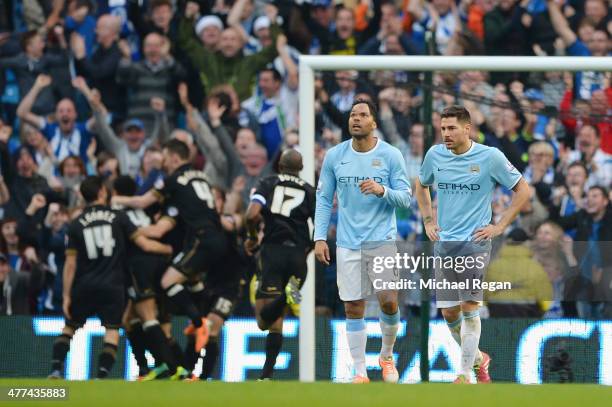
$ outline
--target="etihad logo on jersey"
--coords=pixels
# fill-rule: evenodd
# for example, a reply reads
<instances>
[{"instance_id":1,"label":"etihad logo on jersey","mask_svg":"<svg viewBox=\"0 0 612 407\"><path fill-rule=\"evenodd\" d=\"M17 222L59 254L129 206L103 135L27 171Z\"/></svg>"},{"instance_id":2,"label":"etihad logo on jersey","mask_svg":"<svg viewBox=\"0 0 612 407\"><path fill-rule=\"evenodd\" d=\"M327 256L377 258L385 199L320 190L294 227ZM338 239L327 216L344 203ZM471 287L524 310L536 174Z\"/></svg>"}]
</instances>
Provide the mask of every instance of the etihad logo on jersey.
<instances>
[{"instance_id":1,"label":"etihad logo on jersey","mask_svg":"<svg viewBox=\"0 0 612 407\"><path fill-rule=\"evenodd\" d=\"M381 177L376 176L372 177L348 176L340 176L337 181L338 183L348 185L348 184L353 185L357 185L360 183L369 179L373 179L376 183L382 184L383 182L383 178Z\"/></svg>"},{"instance_id":2,"label":"etihad logo on jersey","mask_svg":"<svg viewBox=\"0 0 612 407\"><path fill-rule=\"evenodd\" d=\"M437 185L438 190L447 193L469 193L480 190L480 184L469 184L453 183L449 183L439 182Z\"/></svg>"}]
</instances>

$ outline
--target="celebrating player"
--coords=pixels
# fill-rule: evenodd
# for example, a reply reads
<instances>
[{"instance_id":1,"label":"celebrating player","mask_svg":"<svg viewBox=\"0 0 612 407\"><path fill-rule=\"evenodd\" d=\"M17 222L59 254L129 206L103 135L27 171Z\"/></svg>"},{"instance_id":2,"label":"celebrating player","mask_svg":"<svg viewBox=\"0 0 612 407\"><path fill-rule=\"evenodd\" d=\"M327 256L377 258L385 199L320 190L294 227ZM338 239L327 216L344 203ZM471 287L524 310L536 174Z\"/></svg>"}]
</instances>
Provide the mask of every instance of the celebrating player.
<instances>
[{"instance_id":1,"label":"celebrating player","mask_svg":"<svg viewBox=\"0 0 612 407\"><path fill-rule=\"evenodd\" d=\"M161 370L167 370L167 374L172 377L183 378L187 376L187 371L178 364L167 341L165 334L157 318L158 312L156 301L156 293L160 278L167 265L167 260L163 257L144 252L137 246L129 245L127 252L127 269L129 278L128 295L131 307L141 321L146 347L152 354L158 366L150 375L146 375L140 379L144 381L155 379ZM136 227L142 228L151 225L152 221L151 217L141 209L125 208L116 206L112 208L121 210ZM136 183L130 176L120 176L113 182L113 195L134 196L137 189Z\"/></svg>"},{"instance_id":2,"label":"celebrating player","mask_svg":"<svg viewBox=\"0 0 612 407\"><path fill-rule=\"evenodd\" d=\"M66 322L61 334L53 344L53 358L51 378L61 378L65 359L70 347L70 342L76 330L84 325L87 317L97 315L105 329L103 350L99 357L97 378L107 377L114 363L119 339L119 331L125 306L124 263L128 243L130 239L143 250L167 255L172 254L171 247L149 239L137 233L136 228L124 213L114 210L107 206L108 192L100 177L88 177L80 184L80 192L88 205L80 216L70 224L68 231L68 241L63 276L63 310Z\"/></svg>"},{"instance_id":3,"label":"celebrating player","mask_svg":"<svg viewBox=\"0 0 612 407\"><path fill-rule=\"evenodd\" d=\"M162 278L161 285L169 299L186 315L190 318L192 325L189 332L195 335L195 351L199 352L206 344L208 337L208 328L206 322L183 284L207 268L219 266L227 250L227 239L222 229L218 214L215 209L212 190L205 173L192 169L189 163L189 150L186 144L173 138L165 144L163 150L164 159L163 166L168 176L162 184L140 196L129 197L119 196L113 197L113 203L143 209L155 203L164 201L177 212L187 231L182 251L174 258L173 263L166 271Z\"/></svg>"},{"instance_id":4,"label":"celebrating player","mask_svg":"<svg viewBox=\"0 0 612 407\"><path fill-rule=\"evenodd\" d=\"M253 193L246 214L247 231L248 235L245 248L248 254L253 254L258 245L258 228L262 217L265 225L261 258L261 274L258 284L255 309L258 325L261 330L269 330L266 340L266 358L260 380L271 379L276 360L282 346L282 332L283 318L288 304L296 316L299 310L300 295L299 291L305 280L307 272L306 255L312 249L311 238L307 221L314 216L315 198L314 188L299 177L299 172L303 169L302 156L295 150L286 150L281 155L279 165L280 173L260 180Z\"/></svg>"},{"instance_id":5,"label":"celebrating player","mask_svg":"<svg viewBox=\"0 0 612 407\"><path fill-rule=\"evenodd\" d=\"M471 121L469 112L462 106L452 106L445 109L441 116L441 131L444 144L435 145L426 153L416 187L416 196L429 240L444 242L473 242L465 245L473 256L483 255L488 258L490 251L490 240L502 234L506 228L514 219L530 195L529 185L499 149L478 144L470 139ZM454 383L470 383L471 371L475 369L478 382L491 382L488 370L491 358L478 349L481 330L479 309L482 291L472 288L458 291L455 301L437 301L453 337L461 347L461 371ZM492 217L492 194L497 184L513 190L514 194L511 204L504 213L498 224L490 224ZM437 224L435 223L429 188L432 184L436 186L438 203ZM436 281L449 277L460 278L454 270L442 270L436 268ZM466 278L482 278L484 267L464 271ZM433 252L441 256L440 251L449 246L437 243Z\"/></svg>"},{"instance_id":6,"label":"celebrating player","mask_svg":"<svg viewBox=\"0 0 612 407\"><path fill-rule=\"evenodd\" d=\"M349 129L352 139L339 144L328 151L324 161L317 190L315 226L315 256L321 262L329 266L330 254L326 241L334 194L337 193L338 205L337 248L337 281L340 298L345 303L347 337L351 355L354 362L355 376L352 383L368 383L365 359L367 336L364 318L365 299L375 291L381 308L380 321L382 336L382 345L379 361L385 382L397 382L399 377L393 358L393 349L400 321L397 290L374 290L373 276L369 271L361 270L361 247L363 242L375 242L394 241L397 232L396 227L395 208L409 208L411 193L410 184L407 178L404 160L399 150L374 136L376 125L374 104L366 100L358 99L353 103L349 118Z\"/></svg>"}]
</instances>

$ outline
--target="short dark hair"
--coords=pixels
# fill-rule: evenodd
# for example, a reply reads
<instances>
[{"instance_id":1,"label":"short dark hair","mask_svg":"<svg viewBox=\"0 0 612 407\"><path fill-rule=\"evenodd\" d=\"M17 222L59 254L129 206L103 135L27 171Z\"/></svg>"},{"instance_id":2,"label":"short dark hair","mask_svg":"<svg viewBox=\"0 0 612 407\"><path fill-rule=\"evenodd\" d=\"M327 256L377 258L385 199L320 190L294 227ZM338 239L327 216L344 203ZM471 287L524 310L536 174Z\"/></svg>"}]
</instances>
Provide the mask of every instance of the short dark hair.
<instances>
[{"instance_id":1,"label":"short dark hair","mask_svg":"<svg viewBox=\"0 0 612 407\"><path fill-rule=\"evenodd\" d=\"M171 9L173 8L172 3L170 0L153 0L150 4L150 10L153 10L159 7L163 6L167 6Z\"/></svg>"},{"instance_id":2,"label":"short dark hair","mask_svg":"<svg viewBox=\"0 0 612 407\"><path fill-rule=\"evenodd\" d=\"M266 72L271 72L275 81L280 82L282 81L282 76L278 70L273 67L270 66L263 69L258 73L260 74Z\"/></svg>"},{"instance_id":3,"label":"short dark hair","mask_svg":"<svg viewBox=\"0 0 612 407\"><path fill-rule=\"evenodd\" d=\"M453 105L446 108L442 111L441 115L441 119L448 118L456 118L458 122L461 122L465 124L471 124L471 117L469 111L465 107L457 105Z\"/></svg>"},{"instance_id":4,"label":"short dark hair","mask_svg":"<svg viewBox=\"0 0 612 407\"><path fill-rule=\"evenodd\" d=\"M185 160L189 160L189 149L187 145L181 141L176 139L172 139L163 144L163 149L165 149L172 153L177 154L181 159Z\"/></svg>"},{"instance_id":5,"label":"short dark hair","mask_svg":"<svg viewBox=\"0 0 612 407\"><path fill-rule=\"evenodd\" d=\"M32 39L39 35L38 31L34 30L30 30L22 34L22 35L20 39L20 44L21 47L24 52Z\"/></svg>"},{"instance_id":6,"label":"short dark hair","mask_svg":"<svg viewBox=\"0 0 612 407\"><path fill-rule=\"evenodd\" d=\"M358 98L353 101L350 111L355 106L359 104L365 104L367 105L369 109L370 115L374 117L374 118L376 122L377 114L377 109L373 102L369 100L361 98Z\"/></svg>"},{"instance_id":7,"label":"short dark hair","mask_svg":"<svg viewBox=\"0 0 612 407\"><path fill-rule=\"evenodd\" d=\"M604 186L598 185L594 185L590 187L589 186L588 191L595 190L599 190L607 201L609 198L608 191Z\"/></svg>"},{"instance_id":8,"label":"short dark hair","mask_svg":"<svg viewBox=\"0 0 612 407\"><path fill-rule=\"evenodd\" d=\"M133 178L127 175L123 175L118 177L114 180L113 185L114 190L118 195L127 196L135 196L137 189L137 185Z\"/></svg>"},{"instance_id":9,"label":"short dark hair","mask_svg":"<svg viewBox=\"0 0 612 407\"><path fill-rule=\"evenodd\" d=\"M101 176L89 176L83 180L80 186L80 190L81 194L85 200L88 204L93 202L97 200L99 192L104 186L104 182Z\"/></svg>"},{"instance_id":10,"label":"short dark hair","mask_svg":"<svg viewBox=\"0 0 612 407\"><path fill-rule=\"evenodd\" d=\"M567 167L567 171L565 172L569 171L569 169L576 167L582 168L587 176L588 176L589 172L587 167L584 162L578 160L573 162Z\"/></svg>"},{"instance_id":11,"label":"short dark hair","mask_svg":"<svg viewBox=\"0 0 612 407\"><path fill-rule=\"evenodd\" d=\"M595 133L596 138L599 139L601 138L601 134L599 129L597 125L589 123L586 123L585 125L584 123L580 129L587 127L588 127L592 128Z\"/></svg>"}]
</instances>

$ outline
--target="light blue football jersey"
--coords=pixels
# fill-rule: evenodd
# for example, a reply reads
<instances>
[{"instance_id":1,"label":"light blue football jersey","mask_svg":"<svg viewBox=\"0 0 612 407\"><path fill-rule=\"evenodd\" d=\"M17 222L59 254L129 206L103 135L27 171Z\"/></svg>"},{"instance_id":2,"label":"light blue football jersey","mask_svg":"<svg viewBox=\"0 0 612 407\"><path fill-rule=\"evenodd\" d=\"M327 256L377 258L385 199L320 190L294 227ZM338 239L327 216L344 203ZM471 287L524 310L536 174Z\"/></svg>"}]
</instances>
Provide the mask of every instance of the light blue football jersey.
<instances>
[{"instance_id":1,"label":"light blue football jersey","mask_svg":"<svg viewBox=\"0 0 612 407\"><path fill-rule=\"evenodd\" d=\"M511 190L520 180L521 174L508 160L501 151L496 148L472 142L470 149L464 153L459 155L453 153L442 144L434 145L426 154L418 177L422 185L429 186L434 185L437 193L437 219L440 230L439 235L441 241L472 241L474 231L491 223L492 217L492 200L493 192L497 183Z\"/></svg>"},{"instance_id":2,"label":"light blue football jersey","mask_svg":"<svg viewBox=\"0 0 612 407\"><path fill-rule=\"evenodd\" d=\"M410 207L411 189L406 173L405 160L398 149L379 139L375 147L367 152L356 152L352 146L352 140L348 140L330 149L326 154L320 176L317 191L314 240L326 240L333 203L334 193L337 193L338 206L337 246L349 249L360 249L362 243L394 240L397 232L395 207ZM365 195L360 192L359 184L366 179L373 179L385 187L385 194L380 198L374 195Z\"/></svg>"}]
</instances>

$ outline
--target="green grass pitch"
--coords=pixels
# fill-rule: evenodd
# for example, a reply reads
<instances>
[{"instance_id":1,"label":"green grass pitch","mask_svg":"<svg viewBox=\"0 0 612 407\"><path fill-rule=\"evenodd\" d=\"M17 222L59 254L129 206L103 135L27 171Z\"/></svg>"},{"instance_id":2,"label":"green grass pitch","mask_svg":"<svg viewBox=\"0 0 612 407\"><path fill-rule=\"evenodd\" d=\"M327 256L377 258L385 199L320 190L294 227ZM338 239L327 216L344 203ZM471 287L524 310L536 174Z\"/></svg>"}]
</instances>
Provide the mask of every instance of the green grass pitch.
<instances>
[{"instance_id":1,"label":"green grass pitch","mask_svg":"<svg viewBox=\"0 0 612 407\"><path fill-rule=\"evenodd\" d=\"M53 405L66 406L116 407L121 406L139 407L168 406L173 407L186 406L216 406L277 407L348 406L352 407L365 406L413 407L417 406L454 407L462 406L515 407L553 407L562 406L585 407L609 406L612 399L612 387L604 386L576 384L557 385L551 384L534 386L510 384L472 385L457 385L437 383L406 385L392 385L381 383L373 383L366 385L338 384L323 382L305 384L297 382L256 382L234 383L210 382L181 382L159 381L144 383L113 380L78 382L18 379L0 379L0 388L40 386L67 386L69 390L68 401L24 401L14 402L0 401L0 405L26 406L30 405L43 406Z\"/></svg>"}]
</instances>

